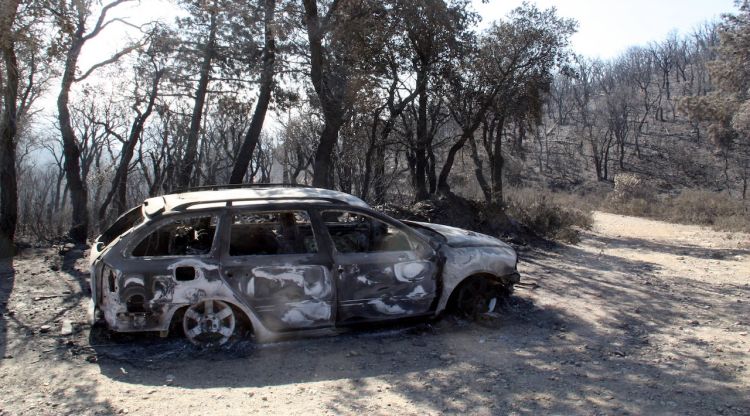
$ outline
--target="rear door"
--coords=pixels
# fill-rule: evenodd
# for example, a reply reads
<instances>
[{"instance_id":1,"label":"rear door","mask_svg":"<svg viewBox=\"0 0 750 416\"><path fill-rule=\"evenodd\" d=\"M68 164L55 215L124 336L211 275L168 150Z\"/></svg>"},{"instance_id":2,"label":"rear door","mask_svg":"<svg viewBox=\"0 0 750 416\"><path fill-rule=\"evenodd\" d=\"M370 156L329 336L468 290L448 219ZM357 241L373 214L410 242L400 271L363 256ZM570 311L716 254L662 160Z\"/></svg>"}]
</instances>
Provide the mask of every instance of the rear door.
<instances>
[{"instance_id":1,"label":"rear door","mask_svg":"<svg viewBox=\"0 0 750 416\"><path fill-rule=\"evenodd\" d=\"M382 320L421 315L429 312L437 290L437 270L435 253L422 239L401 224L355 210L323 210L320 217L331 241L337 292L337 323L342 324Z\"/></svg>"},{"instance_id":2,"label":"rear door","mask_svg":"<svg viewBox=\"0 0 750 416\"><path fill-rule=\"evenodd\" d=\"M140 231L134 236L132 244L124 249L126 260L119 263L119 276L112 273L105 277L103 284L106 288L103 297L118 295L120 302L125 303L128 312L143 314L145 321L140 323L145 327L151 327L158 324L158 320L170 305L186 305L196 303L206 296L210 297L222 291L223 285L218 270L218 245L215 237L220 216L216 213L191 213L167 217L148 228Z\"/></svg>"},{"instance_id":3,"label":"rear door","mask_svg":"<svg viewBox=\"0 0 750 416\"><path fill-rule=\"evenodd\" d=\"M334 318L334 293L331 269L332 261L326 250L321 250L307 211L298 209L284 209L256 211L237 209L231 213L228 243L222 261L222 271L235 292L243 296L258 316L269 329L279 331L307 328L318 328L332 326Z\"/></svg>"}]
</instances>

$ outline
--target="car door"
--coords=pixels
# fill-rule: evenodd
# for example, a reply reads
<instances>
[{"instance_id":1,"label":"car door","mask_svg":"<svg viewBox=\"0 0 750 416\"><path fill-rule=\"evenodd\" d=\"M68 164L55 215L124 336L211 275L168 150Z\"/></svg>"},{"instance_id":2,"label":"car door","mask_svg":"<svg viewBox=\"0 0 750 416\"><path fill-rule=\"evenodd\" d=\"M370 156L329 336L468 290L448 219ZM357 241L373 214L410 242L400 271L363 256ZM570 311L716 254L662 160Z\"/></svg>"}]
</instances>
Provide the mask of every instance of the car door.
<instances>
[{"instance_id":1,"label":"car door","mask_svg":"<svg viewBox=\"0 0 750 416\"><path fill-rule=\"evenodd\" d=\"M128 261L121 262L119 277L111 273L105 286L109 292L118 292L121 302L126 304L129 313L140 313L145 321L140 323L149 327L148 320L158 318L165 310L167 306L198 303L204 297L212 297L226 289L219 274L218 258L217 230L220 216L216 213L196 213L172 216L159 221L135 237L132 245L126 247L124 254Z\"/></svg>"},{"instance_id":2,"label":"car door","mask_svg":"<svg viewBox=\"0 0 750 416\"><path fill-rule=\"evenodd\" d=\"M336 271L337 309L337 323L342 324L391 319L428 313L435 298L437 269L435 252L424 241L401 224L356 210L330 209L321 212L321 219L331 241L333 262Z\"/></svg>"},{"instance_id":3,"label":"car door","mask_svg":"<svg viewBox=\"0 0 750 416\"><path fill-rule=\"evenodd\" d=\"M293 209L263 210L238 209L231 212L228 242L222 258L222 271L235 292L241 295L270 330L279 331L306 328L332 327L335 313L333 306L335 293L333 287L330 256L320 246L310 221L310 216L305 210Z\"/></svg>"}]
</instances>

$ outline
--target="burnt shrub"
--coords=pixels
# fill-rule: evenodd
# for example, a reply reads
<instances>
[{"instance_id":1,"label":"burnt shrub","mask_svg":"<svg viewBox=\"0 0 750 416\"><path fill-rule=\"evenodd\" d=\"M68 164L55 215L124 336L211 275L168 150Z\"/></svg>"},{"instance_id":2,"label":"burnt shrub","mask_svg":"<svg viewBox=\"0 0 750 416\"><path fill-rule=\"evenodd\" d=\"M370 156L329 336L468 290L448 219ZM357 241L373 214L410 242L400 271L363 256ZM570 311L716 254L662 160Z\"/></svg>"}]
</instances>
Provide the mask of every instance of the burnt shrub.
<instances>
[{"instance_id":1,"label":"burnt shrub","mask_svg":"<svg viewBox=\"0 0 750 416\"><path fill-rule=\"evenodd\" d=\"M646 217L669 222L710 226L720 231L739 231L750 232L750 210L747 203L737 199L725 193L700 190L685 189L676 194L664 194L658 195L653 185L647 181L630 174L623 174L615 176L615 189L601 202L599 209L617 214Z\"/></svg>"},{"instance_id":2,"label":"burnt shrub","mask_svg":"<svg viewBox=\"0 0 750 416\"><path fill-rule=\"evenodd\" d=\"M655 187L647 180L638 175L631 173L621 173L614 176L614 188L604 200L602 203L602 208L607 211L625 215L650 217L654 215L654 211L657 200Z\"/></svg>"},{"instance_id":3,"label":"burnt shrub","mask_svg":"<svg viewBox=\"0 0 750 416\"><path fill-rule=\"evenodd\" d=\"M531 188L515 189L510 188L506 194L506 213L527 227L534 233L543 237L571 243L579 242L579 230L584 229L591 229L593 225L593 218L591 210L586 207L585 202L577 203L576 198L569 195L557 194Z\"/></svg>"},{"instance_id":4,"label":"burnt shrub","mask_svg":"<svg viewBox=\"0 0 750 416\"><path fill-rule=\"evenodd\" d=\"M712 226L718 230L729 231L739 231L750 232L750 211L747 204L726 194L699 190L684 190L679 195L667 199L659 204L663 209L661 217L666 220L679 223L706 225Z\"/></svg>"},{"instance_id":5,"label":"burnt shrub","mask_svg":"<svg viewBox=\"0 0 750 416\"><path fill-rule=\"evenodd\" d=\"M540 238L550 239L573 243L579 241L579 229L590 229L593 223L591 210L573 202L575 197L532 189L512 189L507 190L505 207L466 199L453 194L434 196L428 200L409 205L387 204L375 207L396 218L437 223L471 230L498 237L516 244L525 244Z\"/></svg>"}]
</instances>

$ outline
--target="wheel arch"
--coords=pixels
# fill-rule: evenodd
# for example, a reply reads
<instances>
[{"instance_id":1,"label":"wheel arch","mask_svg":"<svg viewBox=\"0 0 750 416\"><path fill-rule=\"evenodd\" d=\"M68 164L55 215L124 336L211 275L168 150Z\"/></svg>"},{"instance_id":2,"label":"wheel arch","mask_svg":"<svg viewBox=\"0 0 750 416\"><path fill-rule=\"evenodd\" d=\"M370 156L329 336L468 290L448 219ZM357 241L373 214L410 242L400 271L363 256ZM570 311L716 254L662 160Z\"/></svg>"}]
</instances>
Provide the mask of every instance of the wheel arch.
<instances>
[{"instance_id":1,"label":"wheel arch","mask_svg":"<svg viewBox=\"0 0 750 416\"><path fill-rule=\"evenodd\" d=\"M502 284L508 286L509 291L512 291L512 285L502 276L486 271L477 271L466 275L460 279L455 279L453 284L444 286L442 300L438 303L438 307L435 313L441 313L453 306L457 295L461 287L471 280L476 279L486 279L495 284Z\"/></svg>"},{"instance_id":2,"label":"wheel arch","mask_svg":"<svg viewBox=\"0 0 750 416\"><path fill-rule=\"evenodd\" d=\"M259 321L252 312L235 300L222 297L216 297L211 299L224 302L231 307L237 319L247 326L248 333L261 337L269 332ZM182 319L185 312L192 304L183 304L178 307L172 309L171 314L168 320L170 332L177 329L182 330ZM200 300L202 301L208 299L208 297Z\"/></svg>"}]
</instances>

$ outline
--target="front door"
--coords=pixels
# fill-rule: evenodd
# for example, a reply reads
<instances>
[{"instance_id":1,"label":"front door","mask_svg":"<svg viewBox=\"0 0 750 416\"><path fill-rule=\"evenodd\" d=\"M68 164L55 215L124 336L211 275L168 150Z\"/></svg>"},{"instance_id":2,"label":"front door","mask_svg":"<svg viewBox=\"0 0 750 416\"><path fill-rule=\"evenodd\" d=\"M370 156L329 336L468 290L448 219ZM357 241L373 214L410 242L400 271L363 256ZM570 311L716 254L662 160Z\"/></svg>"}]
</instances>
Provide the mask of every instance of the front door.
<instances>
[{"instance_id":1,"label":"front door","mask_svg":"<svg viewBox=\"0 0 750 416\"><path fill-rule=\"evenodd\" d=\"M437 270L433 251L399 224L387 222L362 213L342 210L328 210L322 212L322 218L333 245L333 257L337 278L338 315L337 323L343 324L391 319L424 314L429 311L436 294L436 280Z\"/></svg>"}]
</instances>

